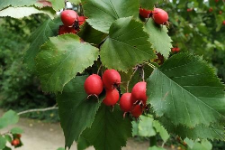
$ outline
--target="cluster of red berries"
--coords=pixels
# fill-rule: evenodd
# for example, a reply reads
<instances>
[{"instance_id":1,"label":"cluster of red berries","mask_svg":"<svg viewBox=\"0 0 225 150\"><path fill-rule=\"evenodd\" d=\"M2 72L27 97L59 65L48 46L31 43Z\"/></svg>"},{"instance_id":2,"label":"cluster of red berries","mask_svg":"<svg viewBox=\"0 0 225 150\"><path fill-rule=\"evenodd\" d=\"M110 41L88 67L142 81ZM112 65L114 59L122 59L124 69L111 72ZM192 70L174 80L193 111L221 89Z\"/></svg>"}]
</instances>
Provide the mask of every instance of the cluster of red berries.
<instances>
[{"instance_id":1,"label":"cluster of red berries","mask_svg":"<svg viewBox=\"0 0 225 150\"><path fill-rule=\"evenodd\" d=\"M61 20L63 23L64 24L60 26L59 29L58 33L59 35L67 33L71 33L75 34L79 31L79 27L84 24L84 23L86 19L86 17L84 16L80 16L73 10L64 10L61 14Z\"/></svg>"},{"instance_id":2,"label":"cluster of red berries","mask_svg":"<svg viewBox=\"0 0 225 150\"><path fill-rule=\"evenodd\" d=\"M154 10L149 10L141 8L140 7L139 12L140 16L144 18L148 18L152 17L155 22L156 23L160 25L163 25L168 23L168 21L169 17L167 12L162 9L158 8L154 8Z\"/></svg>"},{"instance_id":3,"label":"cluster of red berries","mask_svg":"<svg viewBox=\"0 0 225 150\"><path fill-rule=\"evenodd\" d=\"M11 142L11 145L15 147L19 145L21 142L20 143L21 134L17 134L17 136L16 134L14 138Z\"/></svg>"},{"instance_id":4,"label":"cluster of red berries","mask_svg":"<svg viewBox=\"0 0 225 150\"><path fill-rule=\"evenodd\" d=\"M103 73L102 78L99 75L95 74L90 75L85 81L84 86L85 90L88 95L88 97L93 96L98 97L102 93L104 88L106 91L106 95L103 101L104 104L108 106L113 106L119 101L120 95L118 90L117 89L121 83L121 78L120 73L113 69L108 69ZM146 82L138 82L133 88L131 93L124 93L121 98L120 101L120 109L126 113L129 112L136 118L138 118L143 112L146 106L147 97L146 94Z\"/></svg>"}]
</instances>

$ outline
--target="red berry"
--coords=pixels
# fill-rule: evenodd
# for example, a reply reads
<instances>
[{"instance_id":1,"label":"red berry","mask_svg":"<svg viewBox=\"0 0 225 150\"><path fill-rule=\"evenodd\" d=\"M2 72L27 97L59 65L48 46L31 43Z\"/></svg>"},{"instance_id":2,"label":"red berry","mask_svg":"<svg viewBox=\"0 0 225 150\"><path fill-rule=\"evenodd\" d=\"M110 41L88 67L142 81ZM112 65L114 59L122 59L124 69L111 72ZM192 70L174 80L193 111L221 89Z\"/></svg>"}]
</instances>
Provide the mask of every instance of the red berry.
<instances>
[{"instance_id":1,"label":"red berry","mask_svg":"<svg viewBox=\"0 0 225 150\"><path fill-rule=\"evenodd\" d=\"M14 139L11 143L11 145L16 146L20 144L20 143L19 139Z\"/></svg>"},{"instance_id":2,"label":"red berry","mask_svg":"<svg viewBox=\"0 0 225 150\"><path fill-rule=\"evenodd\" d=\"M130 112L132 110L133 106L132 94L130 93L125 93L121 96L120 101L120 107L122 111L126 112Z\"/></svg>"},{"instance_id":3,"label":"red berry","mask_svg":"<svg viewBox=\"0 0 225 150\"><path fill-rule=\"evenodd\" d=\"M83 25L85 23L86 17L84 16L79 16L78 18L79 26Z\"/></svg>"},{"instance_id":4,"label":"red berry","mask_svg":"<svg viewBox=\"0 0 225 150\"><path fill-rule=\"evenodd\" d=\"M59 27L58 34L61 35L62 34L71 33L76 34L77 32L74 28L65 26L66 25L62 25L60 26Z\"/></svg>"},{"instance_id":5,"label":"red berry","mask_svg":"<svg viewBox=\"0 0 225 150\"><path fill-rule=\"evenodd\" d=\"M188 7L187 12L191 12L192 10L193 9L189 8Z\"/></svg>"},{"instance_id":6,"label":"red berry","mask_svg":"<svg viewBox=\"0 0 225 150\"><path fill-rule=\"evenodd\" d=\"M136 105L135 107L134 105L133 111L132 109L131 113L133 116L133 117L137 118L143 113L143 109L141 105Z\"/></svg>"},{"instance_id":7,"label":"red berry","mask_svg":"<svg viewBox=\"0 0 225 150\"><path fill-rule=\"evenodd\" d=\"M215 0L216 3L220 1L219 0Z\"/></svg>"},{"instance_id":8,"label":"red berry","mask_svg":"<svg viewBox=\"0 0 225 150\"><path fill-rule=\"evenodd\" d=\"M67 26L72 26L73 25L75 21L77 21L79 16L78 15L75 11L71 10L64 10L61 14L61 19L64 25Z\"/></svg>"},{"instance_id":9,"label":"red berry","mask_svg":"<svg viewBox=\"0 0 225 150\"><path fill-rule=\"evenodd\" d=\"M121 77L119 73L120 72L115 71L117 70L111 69L109 69L104 72L102 77L103 83L106 89L111 90L115 88L115 86L116 86L120 85L121 81Z\"/></svg>"},{"instance_id":10,"label":"red berry","mask_svg":"<svg viewBox=\"0 0 225 150\"><path fill-rule=\"evenodd\" d=\"M119 93L117 89L112 89L114 90L107 90L106 92L106 96L103 101L104 104L108 106L112 106L116 104L119 99Z\"/></svg>"},{"instance_id":11,"label":"red berry","mask_svg":"<svg viewBox=\"0 0 225 150\"><path fill-rule=\"evenodd\" d=\"M143 101L141 102L145 105L147 100L146 91L146 82L139 82L135 84L132 90L133 103L135 103L137 101Z\"/></svg>"},{"instance_id":12,"label":"red berry","mask_svg":"<svg viewBox=\"0 0 225 150\"><path fill-rule=\"evenodd\" d=\"M88 95L94 95L96 96L100 94L103 90L103 83L100 76L96 74L93 74L89 76L85 81L84 86L85 90Z\"/></svg>"},{"instance_id":13,"label":"red berry","mask_svg":"<svg viewBox=\"0 0 225 150\"><path fill-rule=\"evenodd\" d=\"M139 8L139 13L141 17L145 18L149 18L151 13L153 12L150 10L145 9L141 8Z\"/></svg>"},{"instance_id":14,"label":"red berry","mask_svg":"<svg viewBox=\"0 0 225 150\"><path fill-rule=\"evenodd\" d=\"M223 25L225 25L225 19L223 22Z\"/></svg>"},{"instance_id":15,"label":"red berry","mask_svg":"<svg viewBox=\"0 0 225 150\"><path fill-rule=\"evenodd\" d=\"M213 10L213 8L209 8L209 12L212 12Z\"/></svg>"},{"instance_id":16,"label":"red berry","mask_svg":"<svg viewBox=\"0 0 225 150\"><path fill-rule=\"evenodd\" d=\"M167 23L169 17L168 16L167 12L162 9L158 8L155 8L153 12L153 17L154 21L158 24L163 24Z\"/></svg>"},{"instance_id":17,"label":"red berry","mask_svg":"<svg viewBox=\"0 0 225 150\"><path fill-rule=\"evenodd\" d=\"M222 11L219 11L219 14L222 14Z\"/></svg>"},{"instance_id":18,"label":"red berry","mask_svg":"<svg viewBox=\"0 0 225 150\"><path fill-rule=\"evenodd\" d=\"M176 47L172 48L171 51L175 53L180 51L180 48Z\"/></svg>"}]
</instances>

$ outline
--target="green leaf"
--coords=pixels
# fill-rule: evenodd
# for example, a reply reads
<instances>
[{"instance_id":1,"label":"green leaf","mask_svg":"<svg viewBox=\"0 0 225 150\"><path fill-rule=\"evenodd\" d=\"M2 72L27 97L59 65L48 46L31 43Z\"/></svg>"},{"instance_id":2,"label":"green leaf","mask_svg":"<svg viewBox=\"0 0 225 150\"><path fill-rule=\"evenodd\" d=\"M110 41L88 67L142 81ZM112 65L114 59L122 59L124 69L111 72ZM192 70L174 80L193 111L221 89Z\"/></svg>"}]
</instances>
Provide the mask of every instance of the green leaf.
<instances>
[{"instance_id":1,"label":"green leaf","mask_svg":"<svg viewBox=\"0 0 225 150\"><path fill-rule=\"evenodd\" d=\"M140 118L138 122L134 121L133 120L132 125L133 127L132 128L136 130L133 132L132 133L133 137L134 136L149 137L157 135L156 134L155 129L153 127L153 120L154 120L152 116L151 115L147 116L142 116L138 117Z\"/></svg>"},{"instance_id":2,"label":"green leaf","mask_svg":"<svg viewBox=\"0 0 225 150\"><path fill-rule=\"evenodd\" d=\"M52 6L55 11L59 11L61 9L65 7L65 1L63 0L49 0L47 1L51 2Z\"/></svg>"},{"instance_id":3,"label":"green leaf","mask_svg":"<svg viewBox=\"0 0 225 150\"><path fill-rule=\"evenodd\" d=\"M156 68L151 75L147 81L147 90L148 102L152 105L153 109L158 117L164 116L170 119L172 123L176 125L181 124L190 127L194 127L199 124L203 124L207 126L213 123L219 124L221 120L224 121L224 109L225 107L224 88L223 84L220 81L215 75L213 70L202 60L199 57L186 54L187 53L181 53L176 55L175 55L165 62L160 68Z\"/></svg>"},{"instance_id":4,"label":"green leaf","mask_svg":"<svg viewBox=\"0 0 225 150\"><path fill-rule=\"evenodd\" d=\"M8 16L10 17L19 19L25 17L35 14L41 14L41 13L49 15L49 17L54 18L53 13L53 12L48 11L44 11L36 8L34 7L9 7L1 11L0 12L0 17L4 17Z\"/></svg>"},{"instance_id":5,"label":"green leaf","mask_svg":"<svg viewBox=\"0 0 225 150\"><path fill-rule=\"evenodd\" d=\"M161 147L154 146L152 147L151 147L147 150L167 150Z\"/></svg>"},{"instance_id":6,"label":"green leaf","mask_svg":"<svg viewBox=\"0 0 225 150\"><path fill-rule=\"evenodd\" d=\"M188 146L188 148L193 148L193 147L195 143L194 141L188 138L186 138L185 137L184 142L186 142Z\"/></svg>"},{"instance_id":7,"label":"green leaf","mask_svg":"<svg viewBox=\"0 0 225 150\"><path fill-rule=\"evenodd\" d=\"M172 42L171 38L169 37L167 31L168 33L167 27L163 25L164 26L159 26L154 23L153 19L150 18L146 24L145 26L145 30L149 35L149 40L152 45L152 48L158 52L160 52L164 57L168 58L169 55L172 47L171 41Z\"/></svg>"},{"instance_id":8,"label":"green leaf","mask_svg":"<svg viewBox=\"0 0 225 150\"><path fill-rule=\"evenodd\" d=\"M155 120L153 122L153 127L155 128L156 132L158 132L163 140L164 142L164 143L168 140L170 136L165 128L161 125L159 121Z\"/></svg>"},{"instance_id":9,"label":"green leaf","mask_svg":"<svg viewBox=\"0 0 225 150\"><path fill-rule=\"evenodd\" d=\"M143 8L151 10L155 9L154 8L155 2L156 4L158 0L140 0L140 7Z\"/></svg>"},{"instance_id":10,"label":"green leaf","mask_svg":"<svg viewBox=\"0 0 225 150\"><path fill-rule=\"evenodd\" d=\"M82 0L85 16L87 16L88 17L87 22L94 28L102 32L107 33L109 32L109 29L112 23L116 20L123 17L127 17L132 16L137 17L139 12L138 13L139 3L137 0L128 0L130 1L124 0L115 1L109 0L101 0L101 2L98 1L100 0Z\"/></svg>"},{"instance_id":11,"label":"green leaf","mask_svg":"<svg viewBox=\"0 0 225 150\"><path fill-rule=\"evenodd\" d=\"M72 144L75 139L77 141L82 132L88 127L90 127L94 120L95 115L100 105L96 99L87 99L87 95L84 89L84 84L86 77L87 76L80 77L78 76L67 84L64 89L62 93L57 95L57 102L59 106L59 114L61 122L61 125L63 129L66 140L66 147L70 147Z\"/></svg>"},{"instance_id":12,"label":"green leaf","mask_svg":"<svg viewBox=\"0 0 225 150\"><path fill-rule=\"evenodd\" d=\"M104 39L107 35L92 28L89 24L85 23L84 26L83 24L79 32L78 33L79 36L85 41L91 43L95 43L93 44L99 45Z\"/></svg>"},{"instance_id":13,"label":"green leaf","mask_svg":"<svg viewBox=\"0 0 225 150\"><path fill-rule=\"evenodd\" d=\"M77 142L77 150L84 150L90 146L89 142L83 137L81 135L79 139Z\"/></svg>"},{"instance_id":14,"label":"green leaf","mask_svg":"<svg viewBox=\"0 0 225 150\"><path fill-rule=\"evenodd\" d=\"M16 112L15 112L11 110L10 110L5 113L3 115L0 119L0 129L4 128L10 125L16 124L18 122L19 118L19 117Z\"/></svg>"},{"instance_id":15,"label":"green leaf","mask_svg":"<svg viewBox=\"0 0 225 150\"><path fill-rule=\"evenodd\" d=\"M204 140L200 142L198 142L196 141L193 146L193 148L189 148L186 150L211 150L212 149L212 145L208 140Z\"/></svg>"},{"instance_id":16,"label":"green leaf","mask_svg":"<svg viewBox=\"0 0 225 150\"><path fill-rule=\"evenodd\" d=\"M59 148L56 150L67 150L64 148Z\"/></svg>"},{"instance_id":17,"label":"green leaf","mask_svg":"<svg viewBox=\"0 0 225 150\"><path fill-rule=\"evenodd\" d=\"M9 131L13 134L22 134L24 131L20 128L16 127L12 129Z\"/></svg>"},{"instance_id":18,"label":"green leaf","mask_svg":"<svg viewBox=\"0 0 225 150\"><path fill-rule=\"evenodd\" d=\"M30 46L25 55L25 56L24 60L29 71L30 70L32 72L36 71L35 64L35 58L38 53L40 50L40 46L45 43L48 39L50 37L56 35L57 32L58 34L58 29L60 24L62 24L60 18L56 18L58 19L52 20L50 19L44 22L38 29L33 32L29 40L31 42Z\"/></svg>"},{"instance_id":19,"label":"green leaf","mask_svg":"<svg viewBox=\"0 0 225 150\"><path fill-rule=\"evenodd\" d=\"M121 18L114 22L110 28L109 34L109 38L105 41L101 48L100 54L103 65L104 65L108 68L113 68L122 71L126 72L133 67L138 64L142 63L151 59L155 58L155 55L153 51L150 47L151 47L149 42L147 41L149 36L143 30L143 24L132 19L132 17L127 17L129 18Z\"/></svg>"},{"instance_id":20,"label":"green leaf","mask_svg":"<svg viewBox=\"0 0 225 150\"><path fill-rule=\"evenodd\" d=\"M81 0L69 0L70 2L76 5L77 5L82 2L81 1Z\"/></svg>"},{"instance_id":21,"label":"green leaf","mask_svg":"<svg viewBox=\"0 0 225 150\"><path fill-rule=\"evenodd\" d=\"M26 6L30 6L35 4L37 0L25 0L19 1L15 0L17 1L13 0L1 0L0 6L0 10L1 10L6 7L10 6L17 7Z\"/></svg>"},{"instance_id":22,"label":"green leaf","mask_svg":"<svg viewBox=\"0 0 225 150\"><path fill-rule=\"evenodd\" d=\"M6 144L6 142L7 142L5 138L0 135L0 149L1 149L5 148Z\"/></svg>"},{"instance_id":23,"label":"green leaf","mask_svg":"<svg viewBox=\"0 0 225 150\"><path fill-rule=\"evenodd\" d=\"M97 116L96 114L95 120L91 128L90 129L86 129L82 135L91 145L94 145L95 149L100 150L121 150L121 146L125 146L126 144L127 138L131 136L131 123L129 119L127 118L123 119L123 113L117 105L115 106L113 112L110 107L108 107L103 104L98 111Z\"/></svg>"},{"instance_id":24,"label":"green leaf","mask_svg":"<svg viewBox=\"0 0 225 150\"><path fill-rule=\"evenodd\" d=\"M62 91L64 86L72 79L75 78L76 74L84 71L87 67L91 66L98 57L99 51L98 49L85 42L83 43L80 42L80 38L76 35L72 34L65 34L57 37L53 37L48 41L41 47L41 52L37 55L36 60L36 64L38 75L41 81L43 91L49 92L53 92Z\"/></svg>"},{"instance_id":25,"label":"green leaf","mask_svg":"<svg viewBox=\"0 0 225 150\"><path fill-rule=\"evenodd\" d=\"M11 148L7 147L6 147L2 150L13 150Z\"/></svg>"}]
</instances>

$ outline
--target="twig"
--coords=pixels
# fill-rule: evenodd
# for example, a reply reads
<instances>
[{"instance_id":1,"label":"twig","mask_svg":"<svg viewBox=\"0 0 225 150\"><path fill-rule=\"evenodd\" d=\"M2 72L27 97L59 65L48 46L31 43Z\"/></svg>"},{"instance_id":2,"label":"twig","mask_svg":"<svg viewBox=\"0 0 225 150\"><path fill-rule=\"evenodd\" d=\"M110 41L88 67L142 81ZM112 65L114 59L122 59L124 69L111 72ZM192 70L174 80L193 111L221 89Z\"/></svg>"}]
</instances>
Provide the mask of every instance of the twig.
<instances>
[{"instance_id":1,"label":"twig","mask_svg":"<svg viewBox=\"0 0 225 150\"><path fill-rule=\"evenodd\" d=\"M102 64L101 64L98 69L97 72L98 76L99 74L99 73L102 67Z\"/></svg>"},{"instance_id":2,"label":"twig","mask_svg":"<svg viewBox=\"0 0 225 150\"><path fill-rule=\"evenodd\" d=\"M20 115L33 112L40 112L38 111L45 112L43 111L55 110L59 108L57 107L56 106L56 105L52 107L39 109L34 109L23 111L17 114L18 115Z\"/></svg>"},{"instance_id":3,"label":"twig","mask_svg":"<svg viewBox=\"0 0 225 150\"><path fill-rule=\"evenodd\" d=\"M129 92L128 89L129 91L129 85L131 80L138 69L138 67L136 67L133 73L130 77L129 81L127 83L126 91Z\"/></svg>"}]
</instances>

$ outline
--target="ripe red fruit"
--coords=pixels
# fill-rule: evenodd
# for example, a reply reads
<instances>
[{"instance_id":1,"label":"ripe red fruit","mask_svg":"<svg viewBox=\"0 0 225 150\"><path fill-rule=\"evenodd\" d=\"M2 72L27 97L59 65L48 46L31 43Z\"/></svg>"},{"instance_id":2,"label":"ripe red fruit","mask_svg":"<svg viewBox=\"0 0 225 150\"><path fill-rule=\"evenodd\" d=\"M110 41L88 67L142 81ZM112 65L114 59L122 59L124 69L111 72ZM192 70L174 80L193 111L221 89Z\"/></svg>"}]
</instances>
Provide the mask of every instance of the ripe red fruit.
<instances>
[{"instance_id":1,"label":"ripe red fruit","mask_svg":"<svg viewBox=\"0 0 225 150\"><path fill-rule=\"evenodd\" d=\"M85 81L84 86L85 90L88 95L93 95L98 96L103 90L103 83L100 76L96 74L93 74L89 76Z\"/></svg>"},{"instance_id":2,"label":"ripe red fruit","mask_svg":"<svg viewBox=\"0 0 225 150\"><path fill-rule=\"evenodd\" d=\"M130 112L132 110L133 106L132 94L130 93L125 93L121 96L120 101L120 107L122 111L126 112Z\"/></svg>"},{"instance_id":3,"label":"ripe red fruit","mask_svg":"<svg viewBox=\"0 0 225 150\"><path fill-rule=\"evenodd\" d=\"M213 10L213 8L209 8L209 12L212 12Z\"/></svg>"},{"instance_id":4,"label":"ripe red fruit","mask_svg":"<svg viewBox=\"0 0 225 150\"><path fill-rule=\"evenodd\" d=\"M151 13L153 12L150 10L145 9L141 8L139 8L139 13L141 17L145 18L149 18Z\"/></svg>"},{"instance_id":5,"label":"ripe red fruit","mask_svg":"<svg viewBox=\"0 0 225 150\"><path fill-rule=\"evenodd\" d=\"M79 26L83 25L85 23L86 17L84 16L79 16L78 18Z\"/></svg>"},{"instance_id":6,"label":"ripe red fruit","mask_svg":"<svg viewBox=\"0 0 225 150\"><path fill-rule=\"evenodd\" d=\"M154 8L153 14L153 18L156 23L161 25L162 24L166 24L168 21L168 17L169 19L168 14L168 13L162 9L158 8Z\"/></svg>"},{"instance_id":7,"label":"ripe red fruit","mask_svg":"<svg viewBox=\"0 0 225 150\"><path fill-rule=\"evenodd\" d=\"M132 90L133 103L135 103L137 101L142 101L143 104L146 105L147 98L146 93L146 82L142 81L144 82L139 82L135 84Z\"/></svg>"},{"instance_id":8,"label":"ripe red fruit","mask_svg":"<svg viewBox=\"0 0 225 150\"><path fill-rule=\"evenodd\" d=\"M188 7L187 12L191 12L192 10L193 9L189 8Z\"/></svg>"},{"instance_id":9,"label":"ripe red fruit","mask_svg":"<svg viewBox=\"0 0 225 150\"><path fill-rule=\"evenodd\" d=\"M225 25L225 19L223 22L223 25Z\"/></svg>"},{"instance_id":10,"label":"ripe red fruit","mask_svg":"<svg viewBox=\"0 0 225 150\"><path fill-rule=\"evenodd\" d=\"M112 106L116 104L119 99L119 93L117 89L112 89L114 90L107 90L106 92L106 96L103 101L104 104L108 106Z\"/></svg>"},{"instance_id":11,"label":"ripe red fruit","mask_svg":"<svg viewBox=\"0 0 225 150\"><path fill-rule=\"evenodd\" d=\"M11 143L11 145L16 146L20 144L20 140L18 139L14 139Z\"/></svg>"},{"instance_id":12,"label":"ripe red fruit","mask_svg":"<svg viewBox=\"0 0 225 150\"><path fill-rule=\"evenodd\" d=\"M176 47L172 48L171 51L175 53L180 51L180 48Z\"/></svg>"},{"instance_id":13,"label":"ripe red fruit","mask_svg":"<svg viewBox=\"0 0 225 150\"><path fill-rule=\"evenodd\" d=\"M77 32L74 28L65 26L66 25L62 25L60 26L59 27L58 34L60 35L68 33L71 33L76 34Z\"/></svg>"},{"instance_id":14,"label":"ripe red fruit","mask_svg":"<svg viewBox=\"0 0 225 150\"><path fill-rule=\"evenodd\" d=\"M120 72L115 71L117 70L111 69L109 69L104 72L102 77L103 83L106 89L111 90L115 88L115 86L116 86L120 85L121 81L121 77L119 73Z\"/></svg>"},{"instance_id":15,"label":"ripe red fruit","mask_svg":"<svg viewBox=\"0 0 225 150\"><path fill-rule=\"evenodd\" d=\"M64 25L67 26L72 26L73 25L75 21L77 21L79 16L78 15L75 11L71 10L64 10L61 14L61 19Z\"/></svg>"},{"instance_id":16,"label":"ripe red fruit","mask_svg":"<svg viewBox=\"0 0 225 150\"><path fill-rule=\"evenodd\" d=\"M137 118L143 113L143 109L141 105L135 105L132 111L131 110L131 115L132 113L133 117Z\"/></svg>"}]
</instances>

